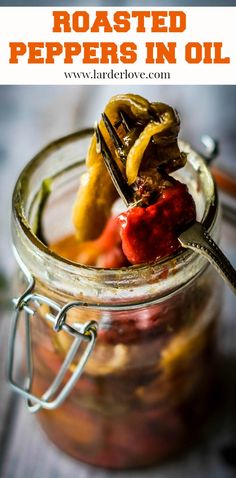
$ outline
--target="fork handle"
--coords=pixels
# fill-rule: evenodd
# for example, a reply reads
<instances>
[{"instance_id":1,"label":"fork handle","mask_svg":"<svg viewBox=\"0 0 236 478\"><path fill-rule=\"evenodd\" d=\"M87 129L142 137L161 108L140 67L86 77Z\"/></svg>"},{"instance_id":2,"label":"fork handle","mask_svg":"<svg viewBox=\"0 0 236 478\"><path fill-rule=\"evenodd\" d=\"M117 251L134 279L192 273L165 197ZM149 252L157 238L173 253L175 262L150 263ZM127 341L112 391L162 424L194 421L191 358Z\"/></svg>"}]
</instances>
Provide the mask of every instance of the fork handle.
<instances>
[{"instance_id":1,"label":"fork handle","mask_svg":"<svg viewBox=\"0 0 236 478\"><path fill-rule=\"evenodd\" d=\"M213 265L224 280L231 288L235 295L236 293L236 271L221 250L210 236L205 228L201 223L196 222L191 226L179 236L179 240L181 244L184 248L189 248L202 255Z\"/></svg>"}]
</instances>

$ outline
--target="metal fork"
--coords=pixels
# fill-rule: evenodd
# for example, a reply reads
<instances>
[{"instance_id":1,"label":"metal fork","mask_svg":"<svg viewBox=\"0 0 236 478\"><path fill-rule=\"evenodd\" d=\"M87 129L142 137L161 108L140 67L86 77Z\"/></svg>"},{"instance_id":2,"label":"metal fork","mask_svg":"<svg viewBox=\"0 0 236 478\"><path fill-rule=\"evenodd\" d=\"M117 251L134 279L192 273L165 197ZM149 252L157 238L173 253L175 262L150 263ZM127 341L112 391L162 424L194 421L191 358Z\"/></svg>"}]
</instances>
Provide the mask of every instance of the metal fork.
<instances>
[{"instance_id":1,"label":"metal fork","mask_svg":"<svg viewBox=\"0 0 236 478\"><path fill-rule=\"evenodd\" d=\"M221 250L210 236L206 228L197 221L179 235L178 239L182 247L192 250L203 256L212 264L223 279L231 288L236 295L236 271ZM112 155L110 150L98 125L96 125L95 130L98 151L102 154L104 161L116 189L127 207L134 207L134 189L127 184L126 180ZM120 120L114 127L104 112L103 113L102 118L107 131L113 143L120 158L124 163L125 157L125 146L117 132L116 127L122 124L127 134L130 130L131 126L127 118L124 114L120 114Z\"/></svg>"}]
</instances>

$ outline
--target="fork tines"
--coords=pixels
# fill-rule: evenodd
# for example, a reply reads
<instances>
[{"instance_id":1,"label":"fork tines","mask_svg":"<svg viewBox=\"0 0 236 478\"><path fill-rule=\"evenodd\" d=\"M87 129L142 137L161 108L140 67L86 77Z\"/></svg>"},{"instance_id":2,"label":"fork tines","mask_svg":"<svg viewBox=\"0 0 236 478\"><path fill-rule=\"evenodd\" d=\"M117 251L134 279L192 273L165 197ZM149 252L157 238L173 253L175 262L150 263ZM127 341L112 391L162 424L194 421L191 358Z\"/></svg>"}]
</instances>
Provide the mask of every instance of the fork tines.
<instances>
[{"instance_id":1,"label":"fork tines","mask_svg":"<svg viewBox=\"0 0 236 478\"><path fill-rule=\"evenodd\" d=\"M123 143L116 131L116 130L110 121L106 113L102 113L102 118L106 127L107 130L115 146L118 150L118 151L123 149Z\"/></svg>"},{"instance_id":2,"label":"fork tines","mask_svg":"<svg viewBox=\"0 0 236 478\"><path fill-rule=\"evenodd\" d=\"M95 128L95 132L96 136L97 144L102 155L106 166L110 175L114 185L118 193L128 207L133 201L133 190L127 183L115 160L114 159L98 125ZM110 135L110 132L107 127L107 129ZM105 125L107 126L104 120ZM111 137L112 139L112 134Z\"/></svg>"},{"instance_id":3,"label":"fork tines","mask_svg":"<svg viewBox=\"0 0 236 478\"><path fill-rule=\"evenodd\" d=\"M122 124L126 132L126 133L130 132L131 128L132 128L131 123L131 121L127 114L122 111L120 111L119 114L120 119L115 123L115 127L117 128Z\"/></svg>"}]
</instances>

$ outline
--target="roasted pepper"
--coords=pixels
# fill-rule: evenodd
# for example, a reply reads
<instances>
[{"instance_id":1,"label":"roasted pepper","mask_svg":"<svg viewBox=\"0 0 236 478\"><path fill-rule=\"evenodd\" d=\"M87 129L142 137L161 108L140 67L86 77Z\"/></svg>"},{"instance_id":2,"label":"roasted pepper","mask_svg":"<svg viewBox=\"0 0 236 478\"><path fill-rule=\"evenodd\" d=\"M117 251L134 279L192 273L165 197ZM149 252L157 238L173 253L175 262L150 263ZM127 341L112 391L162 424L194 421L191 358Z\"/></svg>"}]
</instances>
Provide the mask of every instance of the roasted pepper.
<instances>
[{"instance_id":1,"label":"roasted pepper","mask_svg":"<svg viewBox=\"0 0 236 478\"><path fill-rule=\"evenodd\" d=\"M120 169L126 177L129 184L134 183L138 174L150 169L150 165L162 167L163 171L172 171L185 164L185 156L179 150L177 143L177 137L179 129L179 120L177 115L171 107L162 103L150 103L138 95L125 94L112 97L104 110L112 123L117 128L117 132L123 142L123 160L113 143L102 120L100 121L99 126L107 144ZM91 142L86 161L88 172L83 175L73 210L73 220L76 230L77 241L81 242L97 238L102 231L110 214L111 208L117 194L106 168L101 154L97 151L95 134ZM128 133L121 119L121 114L125 115L130 125Z\"/></svg>"},{"instance_id":2,"label":"roasted pepper","mask_svg":"<svg viewBox=\"0 0 236 478\"><path fill-rule=\"evenodd\" d=\"M180 244L178 240L178 234L187 226L195 220L196 214L195 204L192 197L189 193L186 186L178 181L173 180L172 186L164 190L157 202L147 207L133 207L122 213L119 217L121 228L122 247L125 255L131 264L139 264L157 260L170 255L180 248Z\"/></svg>"}]
</instances>

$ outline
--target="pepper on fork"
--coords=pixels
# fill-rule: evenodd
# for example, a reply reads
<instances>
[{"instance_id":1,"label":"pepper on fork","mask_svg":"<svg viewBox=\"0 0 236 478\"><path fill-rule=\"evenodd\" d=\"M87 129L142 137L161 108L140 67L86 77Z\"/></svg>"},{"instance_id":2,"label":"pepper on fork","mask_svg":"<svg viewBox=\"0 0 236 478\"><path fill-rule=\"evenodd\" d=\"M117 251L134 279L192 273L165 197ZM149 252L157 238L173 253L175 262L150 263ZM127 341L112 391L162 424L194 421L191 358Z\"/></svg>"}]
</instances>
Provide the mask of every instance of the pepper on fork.
<instances>
[{"instance_id":1,"label":"pepper on fork","mask_svg":"<svg viewBox=\"0 0 236 478\"><path fill-rule=\"evenodd\" d=\"M182 246L204 256L214 267L236 294L236 271L211 237L202 223L196 221L195 208L192 197L187 191L186 186L170 177L160 168L162 175L161 190L158 190L158 196L156 201L149 204L139 201L138 207L136 201L137 181L130 184L126 176L120 169L107 144L98 124L95 129L98 150L102 155L106 166L115 187L128 209L127 212L121 214L120 218L121 224L121 234L123 249L131 263L139 263L157 260L166 256L168 250L170 255ZM103 115L103 122L116 150L116 153L123 163L125 158L125 147L107 115ZM160 115L159 122L164 120ZM152 139L155 145L155 135ZM126 172L127 170L127 158L126 160ZM163 176L165 182L163 186ZM158 175L158 166L156 170Z\"/></svg>"}]
</instances>

